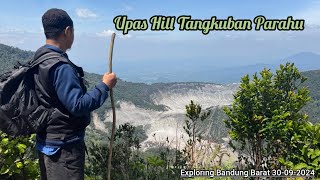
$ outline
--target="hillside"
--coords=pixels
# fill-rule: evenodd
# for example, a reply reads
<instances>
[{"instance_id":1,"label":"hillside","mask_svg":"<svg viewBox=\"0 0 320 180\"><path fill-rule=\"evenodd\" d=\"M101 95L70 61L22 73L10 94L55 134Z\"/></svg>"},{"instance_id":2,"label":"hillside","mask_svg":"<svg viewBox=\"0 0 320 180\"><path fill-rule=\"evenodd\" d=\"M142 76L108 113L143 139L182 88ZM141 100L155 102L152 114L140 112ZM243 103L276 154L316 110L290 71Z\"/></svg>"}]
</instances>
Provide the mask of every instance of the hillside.
<instances>
[{"instance_id":1,"label":"hillside","mask_svg":"<svg viewBox=\"0 0 320 180\"><path fill-rule=\"evenodd\" d=\"M295 66L296 66L303 71L307 71L320 69L320 55L310 52L302 52L297 54L296 54L286 58L284 60L280 61L280 63L284 63L287 61L289 61L295 64Z\"/></svg>"},{"instance_id":2,"label":"hillside","mask_svg":"<svg viewBox=\"0 0 320 180\"><path fill-rule=\"evenodd\" d=\"M225 116L220 106L228 105L232 103L233 94L238 88L238 84L220 85L209 83L192 82L184 83L163 83L149 84L128 82L120 79L114 91L117 109L117 119L119 124L128 122L136 126L141 126L146 132L149 138L142 144L146 147L157 141L164 140L167 136L171 140L176 142L180 140L182 136L186 136L183 127L185 116L185 106L192 100L202 105L204 109L212 109L213 113L208 120L202 123L200 130L206 137L214 138L218 142L223 142L222 138L227 137L227 132L224 126L223 120ZM302 73L309 79L304 85L310 89L312 100L304 109L309 115L312 122L319 122L320 88L320 70L310 71ZM17 60L24 62L33 57L33 52L26 51L0 44L0 58L1 62L0 67L1 72L9 70ZM91 127L105 131L105 124L109 127L111 122L110 111L110 101L108 98L107 102L93 113L93 122ZM102 76L98 74L90 73L85 72L85 77L89 84L89 90L101 80ZM157 136L153 137L154 133Z\"/></svg>"},{"instance_id":3,"label":"hillside","mask_svg":"<svg viewBox=\"0 0 320 180\"><path fill-rule=\"evenodd\" d=\"M307 71L302 73L306 78L307 76L307 81L302 85L306 86L309 89L312 99L304 109L304 110L309 116L310 121L314 123L320 122L320 77L320 70L315 70L311 71Z\"/></svg>"},{"instance_id":4,"label":"hillside","mask_svg":"<svg viewBox=\"0 0 320 180\"><path fill-rule=\"evenodd\" d=\"M158 84L156 87L141 83L134 83L123 81L120 79L115 89L115 99L120 100L124 100L129 101L139 107L148 109L159 110L163 110L166 108L161 105L156 105L151 101L150 96L152 94L160 88L162 87L162 84ZM0 43L0 58L1 62L0 67L0 73L3 73L11 69L18 62L24 63L33 58L35 52L21 50L17 48L11 47ZM89 84L89 90L96 84L101 81L102 76L97 74L85 72L85 78ZM103 107L99 108L97 111L99 116L103 117L104 110L110 107L106 105L111 103L105 103Z\"/></svg>"},{"instance_id":5,"label":"hillside","mask_svg":"<svg viewBox=\"0 0 320 180\"><path fill-rule=\"evenodd\" d=\"M12 68L18 61L21 62L25 62L33 57L34 53L35 52L21 50L17 48L11 47L0 43L0 58L1 62L0 69L0 73L4 72Z\"/></svg>"},{"instance_id":6,"label":"hillside","mask_svg":"<svg viewBox=\"0 0 320 180\"><path fill-rule=\"evenodd\" d=\"M208 136L214 136L219 140L226 135L226 131L222 131L214 128L224 126L222 121L224 114L219 106L230 104L232 99L232 94L237 87L237 85L222 86L211 83L201 83L197 82L191 83L159 83L150 85L143 83L136 83L124 81L120 79L115 87L114 92L116 103L118 125L122 123L129 122L135 126L143 125L144 129L150 137L151 134L157 133L160 139L166 138L165 135L172 137L173 139L178 125L179 134L184 134L183 127L185 116L185 105L189 104L191 99L198 103L202 104L204 108L212 108L214 113L206 123L211 124L219 124L219 126L212 126L208 129L205 124L198 130L203 132ZM2 72L9 70L17 61L24 62L30 60L33 56L33 52L25 51L4 45L0 45L0 58L3 63L0 66ZM110 126L111 117L108 116L111 109L110 104L110 98L103 106L93 112L93 121L92 125L101 130L105 129L105 124ZM85 72L85 78L88 82L88 89L90 89L101 80L102 76L97 74ZM101 123L102 120L106 123Z\"/></svg>"}]
</instances>

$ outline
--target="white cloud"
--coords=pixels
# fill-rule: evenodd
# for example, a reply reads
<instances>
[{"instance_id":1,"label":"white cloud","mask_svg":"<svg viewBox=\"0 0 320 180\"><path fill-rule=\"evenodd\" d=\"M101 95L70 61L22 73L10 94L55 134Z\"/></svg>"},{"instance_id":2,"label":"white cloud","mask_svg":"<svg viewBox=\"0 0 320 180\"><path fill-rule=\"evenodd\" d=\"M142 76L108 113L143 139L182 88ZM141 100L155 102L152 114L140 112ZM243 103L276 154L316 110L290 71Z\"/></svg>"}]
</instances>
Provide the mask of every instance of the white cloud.
<instances>
[{"instance_id":1,"label":"white cloud","mask_svg":"<svg viewBox=\"0 0 320 180\"><path fill-rule=\"evenodd\" d=\"M306 24L309 25L320 25L320 3L312 3L309 7L298 13L297 14L294 18L304 19Z\"/></svg>"},{"instance_id":2,"label":"white cloud","mask_svg":"<svg viewBox=\"0 0 320 180\"><path fill-rule=\"evenodd\" d=\"M100 33L96 33L97 36L103 37L107 37L111 36L114 32L113 30L102 30L104 31Z\"/></svg>"},{"instance_id":3,"label":"white cloud","mask_svg":"<svg viewBox=\"0 0 320 180\"><path fill-rule=\"evenodd\" d=\"M22 28L8 27L1 27L0 29L0 33L22 33L26 30L20 29Z\"/></svg>"},{"instance_id":4,"label":"white cloud","mask_svg":"<svg viewBox=\"0 0 320 180\"><path fill-rule=\"evenodd\" d=\"M132 35L128 34L125 35L121 34L116 34L120 37L118 38L124 39L128 39L132 37Z\"/></svg>"},{"instance_id":5,"label":"white cloud","mask_svg":"<svg viewBox=\"0 0 320 180\"><path fill-rule=\"evenodd\" d=\"M16 47L19 45L24 44L26 42L26 38L24 38L17 36L12 36L4 34L0 34L0 43Z\"/></svg>"},{"instance_id":6,"label":"white cloud","mask_svg":"<svg viewBox=\"0 0 320 180\"><path fill-rule=\"evenodd\" d=\"M126 3L122 3L120 9L119 7L118 11L125 12L126 12L126 13L131 11L134 10L133 6L130 5Z\"/></svg>"},{"instance_id":7,"label":"white cloud","mask_svg":"<svg viewBox=\"0 0 320 180\"><path fill-rule=\"evenodd\" d=\"M3 34L42 34L43 32L43 28L40 29L42 30L40 30L36 28L19 27L15 27L3 26L5 27L0 27L0 33Z\"/></svg>"},{"instance_id":8,"label":"white cloud","mask_svg":"<svg viewBox=\"0 0 320 180\"><path fill-rule=\"evenodd\" d=\"M100 33L96 33L97 36L102 37L108 37L112 35L112 34L116 32L112 30L104 30L104 31ZM125 35L117 33L116 34L117 36L122 39L127 39L132 37L132 35L127 34Z\"/></svg>"},{"instance_id":9,"label":"white cloud","mask_svg":"<svg viewBox=\"0 0 320 180\"><path fill-rule=\"evenodd\" d=\"M39 47L43 45L44 41L45 40L44 35L37 33L32 33L26 32L22 33L18 32L10 32L4 33L0 32L0 43L16 47L18 47L25 50L30 50L34 51L38 49Z\"/></svg>"},{"instance_id":10,"label":"white cloud","mask_svg":"<svg viewBox=\"0 0 320 180\"><path fill-rule=\"evenodd\" d=\"M128 12L128 11L132 11L133 9L133 7L129 5L124 5L124 10Z\"/></svg>"},{"instance_id":11,"label":"white cloud","mask_svg":"<svg viewBox=\"0 0 320 180\"><path fill-rule=\"evenodd\" d=\"M82 9L78 8L77 10L76 8L76 13L78 17L83 18L93 18L97 17L97 14L96 14L88 9Z\"/></svg>"},{"instance_id":12,"label":"white cloud","mask_svg":"<svg viewBox=\"0 0 320 180\"><path fill-rule=\"evenodd\" d=\"M258 37L254 40L259 41L264 41L265 39L266 38Z\"/></svg>"}]
</instances>

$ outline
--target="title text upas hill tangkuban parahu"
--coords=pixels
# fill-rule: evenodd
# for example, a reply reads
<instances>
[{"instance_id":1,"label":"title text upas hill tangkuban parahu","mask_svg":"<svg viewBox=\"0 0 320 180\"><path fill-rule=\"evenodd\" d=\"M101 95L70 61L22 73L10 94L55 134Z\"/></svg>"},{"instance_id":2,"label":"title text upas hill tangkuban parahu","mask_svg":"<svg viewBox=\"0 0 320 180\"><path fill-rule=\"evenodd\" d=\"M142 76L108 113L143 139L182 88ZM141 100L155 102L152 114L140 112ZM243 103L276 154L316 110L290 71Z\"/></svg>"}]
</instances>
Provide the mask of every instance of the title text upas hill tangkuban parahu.
<instances>
[{"instance_id":1,"label":"title text upas hill tangkuban parahu","mask_svg":"<svg viewBox=\"0 0 320 180\"><path fill-rule=\"evenodd\" d=\"M273 31L277 30L282 31L300 31L304 30L305 20L301 19L295 19L291 16L289 16L285 19L268 19L262 15L256 16L253 20L247 19L234 19L233 16L230 16L226 19L219 19L215 16L213 16L209 19L194 19L190 16L184 15L177 18L174 16L164 16L156 15L158 16L153 16L149 19L150 27L150 31L174 31L176 22L179 26L179 31L201 31L205 35L209 34L210 31L248 31L252 30L254 25L254 30L258 31L262 30L269 31ZM130 30L137 31L143 31L148 29L149 25L147 19L137 19L133 20L128 18L128 16L123 15L119 16L116 16L113 21L116 29L122 31L126 35Z\"/></svg>"}]
</instances>

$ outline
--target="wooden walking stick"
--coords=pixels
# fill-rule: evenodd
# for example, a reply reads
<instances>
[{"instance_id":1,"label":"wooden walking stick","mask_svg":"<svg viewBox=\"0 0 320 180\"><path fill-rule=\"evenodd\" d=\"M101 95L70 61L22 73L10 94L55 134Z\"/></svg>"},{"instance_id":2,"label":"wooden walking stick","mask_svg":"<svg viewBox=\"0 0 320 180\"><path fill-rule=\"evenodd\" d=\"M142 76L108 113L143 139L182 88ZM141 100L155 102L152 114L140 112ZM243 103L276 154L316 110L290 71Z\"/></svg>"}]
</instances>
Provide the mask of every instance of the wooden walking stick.
<instances>
[{"instance_id":1,"label":"wooden walking stick","mask_svg":"<svg viewBox=\"0 0 320 180\"><path fill-rule=\"evenodd\" d=\"M114 101L113 96L113 91L114 90L110 89L110 97L112 109L113 119L112 130L110 142L109 149L108 167L108 171L107 178L109 180L111 180L111 172L112 164L111 166L112 154L112 149L114 140L116 124L116 117ZM110 48L109 55L109 59L108 63L109 67L109 73L112 73L112 60L113 50L115 35L115 33L113 33L111 37Z\"/></svg>"}]
</instances>

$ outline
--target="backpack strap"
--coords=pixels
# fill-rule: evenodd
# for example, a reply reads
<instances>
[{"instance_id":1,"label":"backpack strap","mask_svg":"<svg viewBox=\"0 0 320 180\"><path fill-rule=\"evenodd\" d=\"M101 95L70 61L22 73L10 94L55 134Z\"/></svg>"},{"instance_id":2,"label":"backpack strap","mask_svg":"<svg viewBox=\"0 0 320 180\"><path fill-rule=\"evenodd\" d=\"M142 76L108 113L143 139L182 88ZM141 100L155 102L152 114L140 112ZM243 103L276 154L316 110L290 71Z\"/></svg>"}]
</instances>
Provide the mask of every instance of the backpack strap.
<instances>
[{"instance_id":1,"label":"backpack strap","mask_svg":"<svg viewBox=\"0 0 320 180\"><path fill-rule=\"evenodd\" d=\"M66 61L63 62L66 62L77 72L80 77L84 77L84 73L82 68L77 66L67 58L63 56L64 55L56 52L49 52L51 53L47 53L39 58L39 59L34 60L30 62L29 66L31 66L31 68L35 67L45 61L53 58L62 58Z\"/></svg>"},{"instance_id":2,"label":"backpack strap","mask_svg":"<svg viewBox=\"0 0 320 180\"><path fill-rule=\"evenodd\" d=\"M62 57L59 53L53 52L49 52L51 53L48 53L42 56L38 59L31 61L29 65L30 65L31 68L33 68L37 66L43 62L50 59L54 58L58 58Z\"/></svg>"}]
</instances>

